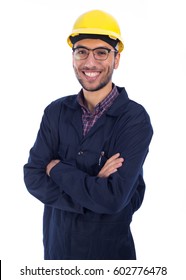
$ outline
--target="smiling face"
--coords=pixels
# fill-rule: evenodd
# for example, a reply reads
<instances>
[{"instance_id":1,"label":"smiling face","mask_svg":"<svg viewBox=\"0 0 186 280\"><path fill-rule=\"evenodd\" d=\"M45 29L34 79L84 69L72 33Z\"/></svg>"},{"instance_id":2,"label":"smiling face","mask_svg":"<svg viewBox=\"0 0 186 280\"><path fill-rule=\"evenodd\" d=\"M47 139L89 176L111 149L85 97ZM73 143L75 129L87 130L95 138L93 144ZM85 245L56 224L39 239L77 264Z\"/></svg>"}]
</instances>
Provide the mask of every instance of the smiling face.
<instances>
[{"instance_id":1,"label":"smiling face","mask_svg":"<svg viewBox=\"0 0 186 280\"><path fill-rule=\"evenodd\" d=\"M92 50L86 59L79 60L75 58L73 53L73 67L77 78L79 82L82 86L84 90L92 92L97 91L108 86L112 86L112 77L114 69L118 69L117 68L119 64L120 55L119 53L115 54L113 47L107 43L101 40L97 39L84 39L77 42L73 48L82 47L89 49L102 48L106 48L112 50L108 55L107 59L102 61L95 59Z\"/></svg>"}]
</instances>

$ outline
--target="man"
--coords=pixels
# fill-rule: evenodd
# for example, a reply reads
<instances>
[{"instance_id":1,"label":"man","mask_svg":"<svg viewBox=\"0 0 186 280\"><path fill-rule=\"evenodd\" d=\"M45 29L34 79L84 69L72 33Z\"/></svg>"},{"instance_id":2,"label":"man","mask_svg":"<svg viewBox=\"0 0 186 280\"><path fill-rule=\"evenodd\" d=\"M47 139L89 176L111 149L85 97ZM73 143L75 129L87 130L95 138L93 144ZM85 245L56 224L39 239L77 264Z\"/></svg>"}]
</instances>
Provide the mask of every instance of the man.
<instances>
[{"instance_id":1,"label":"man","mask_svg":"<svg viewBox=\"0 0 186 280\"><path fill-rule=\"evenodd\" d=\"M36 141L30 152L28 163L24 167L24 180L29 192L38 199L45 204L43 223L43 234L45 259L84 259L88 260L99 259L111 259L132 260L136 259L135 248L130 227L133 213L140 207L144 197L145 187L142 168L148 151L153 132L148 114L142 106L130 100L124 88L118 87L112 82L113 71L118 68L121 53L124 47L117 21L110 14L97 10L92 10L80 16L75 22L72 33L67 40L72 50L73 67L77 78L82 87L78 94L61 98L53 102L45 109L41 124Z\"/></svg>"}]
</instances>

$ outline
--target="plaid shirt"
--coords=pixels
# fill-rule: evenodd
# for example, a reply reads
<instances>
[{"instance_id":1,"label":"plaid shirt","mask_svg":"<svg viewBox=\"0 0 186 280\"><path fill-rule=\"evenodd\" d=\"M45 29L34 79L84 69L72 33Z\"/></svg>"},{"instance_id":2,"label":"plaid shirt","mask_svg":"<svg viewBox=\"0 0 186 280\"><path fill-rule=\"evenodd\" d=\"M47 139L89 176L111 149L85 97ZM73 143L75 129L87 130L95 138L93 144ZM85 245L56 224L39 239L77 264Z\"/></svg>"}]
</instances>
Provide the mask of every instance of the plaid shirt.
<instances>
[{"instance_id":1,"label":"plaid shirt","mask_svg":"<svg viewBox=\"0 0 186 280\"><path fill-rule=\"evenodd\" d=\"M119 93L115 84L112 90L108 95L102 102L98 103L94 109L94 112L90 112L88 108L85 104L86 104L84 98L83 93L84 92L80 91L77 97L77 100L81 107L83 112L82 117L83 131L83 135L85 136L93 126L96 122L103 114L104 112L108 110L111 105L113 104L114 100L118 97Z\"/></svg>"}]
</instances>

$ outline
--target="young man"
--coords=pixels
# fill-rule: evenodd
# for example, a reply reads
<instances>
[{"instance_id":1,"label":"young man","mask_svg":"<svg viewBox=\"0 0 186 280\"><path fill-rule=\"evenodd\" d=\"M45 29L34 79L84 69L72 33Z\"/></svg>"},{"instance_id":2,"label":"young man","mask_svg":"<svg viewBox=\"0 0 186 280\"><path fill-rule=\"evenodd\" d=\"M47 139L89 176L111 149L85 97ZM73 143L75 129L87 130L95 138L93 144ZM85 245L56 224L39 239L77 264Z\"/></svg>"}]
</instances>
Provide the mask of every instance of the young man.
<instances>
[{"instance_id":1,"label":"young man","mask_svg":"<svg viewBox=\"0 0 186 280\"><path fill-rule=\"evenodd\" d=\"M81 15L75 22L72 33L67 40L72 50L73 67L77 78L82 87L78 94L61 98L53 102L45 109L36 141L30 152L28 163L24 167L24 180L29 192L38 199L45 204L44 212L43 227L45 259L49 260L60 259L83 259L87 260L100 259L109 259L132 260L136 259L135 248L130 228L133 213L141 206L144 197L145 187L142 170L144 161L147 155L153 132L148 114L142 106L130 100L124 88L118 87L112 82L113 71L118 68L121 53L124 47L117 21L109 14L98 10L94 10Z\"/></svg>"}]
</instances>

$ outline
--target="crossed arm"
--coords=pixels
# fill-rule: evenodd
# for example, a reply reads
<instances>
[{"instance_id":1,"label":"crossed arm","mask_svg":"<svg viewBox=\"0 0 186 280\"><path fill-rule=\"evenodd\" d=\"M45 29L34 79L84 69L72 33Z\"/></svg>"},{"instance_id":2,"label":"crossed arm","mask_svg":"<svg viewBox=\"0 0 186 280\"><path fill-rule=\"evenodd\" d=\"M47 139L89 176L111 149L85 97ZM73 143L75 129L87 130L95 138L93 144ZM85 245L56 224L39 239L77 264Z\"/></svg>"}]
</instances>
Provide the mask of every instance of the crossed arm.
<instances>
[{"instance_id":1,"label":"crossed arm","mask_svg":"<svg viewBox=\"0 0 186 280\"><path fill-rule=\"evenodd\" d=\"M118 168L119 168L123 165L124 161L125 160L121 157L119 152L108 159L105 164L100 171L97 176L101 178L106 178L110 176L112 174L116 172L117 172ZM53 167L61 161L57 159L54 160L50 161L46 168L46 172L48 176L50 176L50 172Z\"/></svg>"},{"instance_id":2,"label":"crossed arm","mask_svg":"<svg viewBox=\"0 0 186 280\"><path fill-rule=\"evenodd\" d=\"M143 113L136 119L135 117L132 123L128 124L121 129L118 135L117 142L113 151L117 149L121 152L115 154L108 159L105 164L96 176L91 176L71 164L67 164L57 159L50 160L53 155L57 154L58 145L56 127L54 126L52 135L51 132L51 124L49 125L48 117L44 115L38 135L34 145L31 150L28 162L24 167L24 178L28 191L34 196L46 205L63 210L79 213L83 213L86 208L97 213L103 213L105 214L116 213L125 207L129 202L134 193L138 193L137 189L139 177L142 171L142 166L148 152L148 148L152 135L152 130L151 125L148 119L144 119ZM125 155L125 160L121 156Z\"/></svg>"}]
</instances>

